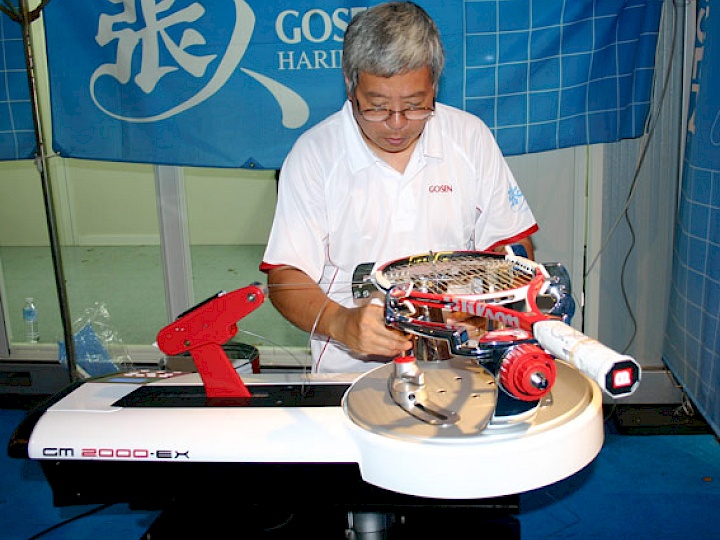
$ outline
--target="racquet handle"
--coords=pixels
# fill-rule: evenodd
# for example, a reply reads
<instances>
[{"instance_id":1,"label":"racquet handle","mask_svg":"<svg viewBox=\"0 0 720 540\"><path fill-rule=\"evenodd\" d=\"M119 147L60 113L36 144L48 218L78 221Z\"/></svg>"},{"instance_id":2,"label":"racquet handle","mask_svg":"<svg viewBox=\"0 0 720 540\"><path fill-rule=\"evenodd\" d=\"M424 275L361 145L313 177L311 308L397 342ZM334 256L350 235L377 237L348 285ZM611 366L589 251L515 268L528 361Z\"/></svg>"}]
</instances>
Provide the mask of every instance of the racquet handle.
<instances>
[{"instance_id":1,"label":"racquet handle","mask_svg":"<svg viewBox=\"0 0 720 540\"><path fill-rule=\"evenodd\" d=\"M613 397L621 397L631 395L638 386L641 376L641 368L632 357L618 353L561 321L555 320L546 320L533 323L533 334L539 344L555 357L574 365L583 373L595 381L605 393Z\"/></svg>"}]
</instances>

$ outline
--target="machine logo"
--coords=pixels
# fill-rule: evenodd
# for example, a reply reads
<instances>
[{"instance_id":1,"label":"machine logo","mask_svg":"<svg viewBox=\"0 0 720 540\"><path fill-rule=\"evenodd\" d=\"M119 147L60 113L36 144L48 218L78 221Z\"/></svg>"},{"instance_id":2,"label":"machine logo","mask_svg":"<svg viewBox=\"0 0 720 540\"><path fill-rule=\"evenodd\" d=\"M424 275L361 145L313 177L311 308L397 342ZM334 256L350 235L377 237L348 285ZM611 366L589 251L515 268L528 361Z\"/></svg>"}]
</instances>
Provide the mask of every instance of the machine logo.
<instances>
[{"instance_id":1,"label":"machine logo","mask_svg":"<svg viewBox=\"0 0 720 540\"><path fill-rule=\"evenodd\" d=\"M182 451L161 449L157 450L152 450L141 448L83 448L79 450L79 455L76 457L76 450L71 447L44 447L42 450L42 456L48 458L71 459L77 457L89 459L138 459L142 460L147 459L168 460L185 459L190 460L189 450Z\"/></svg>"},{"instance_id":2,"label":"machine logo","mask_svg":"<svg viewBox=\"0 0 720 540\"><path fill-rule=\"evenodd\" d=\"M70 458L74 458L74 450L75 449L71 448L46 447L42 449L42 456L45 457Z\"/></svg>"}]
</instances>

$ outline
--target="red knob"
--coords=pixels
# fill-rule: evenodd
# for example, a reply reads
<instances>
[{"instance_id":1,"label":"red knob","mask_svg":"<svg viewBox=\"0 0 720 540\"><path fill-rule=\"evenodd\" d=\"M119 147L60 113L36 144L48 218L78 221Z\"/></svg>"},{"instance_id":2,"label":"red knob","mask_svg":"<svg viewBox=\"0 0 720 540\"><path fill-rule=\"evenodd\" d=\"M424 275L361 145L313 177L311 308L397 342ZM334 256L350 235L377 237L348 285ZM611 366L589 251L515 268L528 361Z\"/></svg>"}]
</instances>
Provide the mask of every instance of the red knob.
<instances>
[{"instance_id":1,"label":"red knob","mask_svg":"<svg viewBox=\"0 0 720 540\"><path fill-rule=\"evenodd\" d=\"M556 377L556 368L554 358L535 344L526 343L513 347L508 351L503 359L500 371L500 383L507 392L514 397L523 401L535 401L546 395L551 389Z\"/></svg>"}]
</instances>

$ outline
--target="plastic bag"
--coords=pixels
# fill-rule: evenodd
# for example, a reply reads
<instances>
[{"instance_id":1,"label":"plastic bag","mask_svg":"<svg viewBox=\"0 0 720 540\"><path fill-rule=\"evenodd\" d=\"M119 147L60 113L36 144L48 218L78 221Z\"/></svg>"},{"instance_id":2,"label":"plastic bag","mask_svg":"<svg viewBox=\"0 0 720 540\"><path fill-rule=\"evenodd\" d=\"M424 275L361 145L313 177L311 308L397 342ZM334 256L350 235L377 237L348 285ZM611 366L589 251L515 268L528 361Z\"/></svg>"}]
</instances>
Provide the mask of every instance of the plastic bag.
<instances>
[{"instance_id":1,"label":"plastic bag","mask_svg":"<svg viewBox=\"0 0 720 540\"><path fill-rule=\"evenodd\" d=\"M79 375L88 378L132 369L132 362L127 348L119 334L113 327L110 320L110 315L105 304L97 301L93 306L86 309L81 317L73 322L76 366ZM59 357L62 364L68 363L65 342L59 342Z\"/></svg>"}]
</instances>

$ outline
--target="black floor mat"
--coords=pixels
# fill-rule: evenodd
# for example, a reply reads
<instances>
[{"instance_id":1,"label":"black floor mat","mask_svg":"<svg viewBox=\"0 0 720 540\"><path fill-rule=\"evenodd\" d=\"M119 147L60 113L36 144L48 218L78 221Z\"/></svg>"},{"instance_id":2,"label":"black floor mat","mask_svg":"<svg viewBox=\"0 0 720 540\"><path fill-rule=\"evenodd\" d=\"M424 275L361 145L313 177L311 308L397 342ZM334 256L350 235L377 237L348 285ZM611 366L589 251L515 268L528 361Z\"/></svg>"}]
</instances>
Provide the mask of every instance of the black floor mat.
<instances>
[{"instance_id":1,"label":"black floor mat","mask_svg":"<svg viewBox=\"0 0 720 540\"><path fill-rule=\"evenodd\" d=\"M712 429L701 415L689 407L676 404L668 405L615 405L605 405L605 416L608 427L616 433L623 435L679 435L712 434Z\"/></svg>"}]
</instances>

